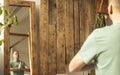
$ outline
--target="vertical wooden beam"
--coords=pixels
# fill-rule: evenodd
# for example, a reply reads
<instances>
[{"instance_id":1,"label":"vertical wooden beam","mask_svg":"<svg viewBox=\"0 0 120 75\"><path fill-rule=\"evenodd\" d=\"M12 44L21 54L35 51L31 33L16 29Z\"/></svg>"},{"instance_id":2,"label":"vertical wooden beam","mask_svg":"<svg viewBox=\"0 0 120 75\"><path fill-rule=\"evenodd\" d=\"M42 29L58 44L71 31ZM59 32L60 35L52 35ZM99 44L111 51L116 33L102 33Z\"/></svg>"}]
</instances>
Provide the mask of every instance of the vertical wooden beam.
<instances>
[{"instance_id":1,"label":"vertical wooden beam","mask_svg":"<svg viewBox=\"0 0 120 75\"><path fill-rule=\"evenodd\" d=\"M80 47L81 47L85 39L85 33L84 35L85 25L85 7L84 9L85 1L83 0L79 0L79 4L80 16Z\"/></svg>"},{"instance_id":2,"label":"vertical wooden beam","mask_svg":"<svg viewBox=\"0 0 120 75\"><path fill-rule=\"evenodd\" d=\"M56 0L49 0L49 24L51 25L55 25L56 23Z\"/></svg>"},{"instance_id":3,"label":"vertical wooden beam","mask_svg":"<svg viewBox=\"0 0 120 75\"><path fill-rule=\"evenodd\" d=\"M36 14L35 10L36 12L35 8L35 4L36 3L32 2L30 4L30 33L31 45L30 43L31 47L31 52L30 57L31 55L31 61L30 59L31 63L31 69L32 67L31 71L32 69L31 74L32 75L38 75L38 60L37 47L37 42L36 38L37 40L36 29L36 19L35 12Z\"/></svg>"},{"instance_id":4,"label":"vertical wooden beam","mask_svg":"<svg viewBox=\"0 0 120 75\"><path fill-rule=\"evenodd\" d=\"M75 45L75 55L80 49L80 21L79 23L80 19L80 15L79 12L80 14L79 4L79 0L74 0L74 30L75 34L74 32Z\"/></svg>"},{"instance_id":5,"label":"vertical wooden beam","mask_svg":"<svg viewBox=\"0 0 120 75\"><path fill-rule=\"evenodd\" d=\"M49 7L48 3L49 5L49 0L41 0L40 4L41 2L40 7L40 27L39 25L40 29L39 27L40 31L40 75L48 75L48 5Z\"/></svg>"},{"instance_id":6,"label":"vertical wooden beam","mask_svg":"<svg viewBox=\"0 0 120 75\"><path fill-rule=\"evenodd\" d=\"M57 10L57 72L58 74L65 73L65 20L66 22L65 17L65 0L56 0Z\"/></svg>"},{"instance_id":7,"label":"vertical wooden beam","mask_svg":"<svg viewBox=\"0 0 120 75\"><path fill-rule=\"evenodd\" d=\"M49 46L48 57L49 55L48 59L49 67L48 65L49 69L49 75L56 75L57 69L56 65L57 61L56 63L57 56L56 53L57 55L56 45L57 47L56 42L57 44L56 39L56 29L55 25L49 25L49 39L48 37L49 41Z\"/></svg>"},{"instance_id":8,"label":"vertical wooden beam","mask_svg":"<svg viewBox=\"0 0 120 75\"><path fill-rule=\"evenodd\" d=\"M66 0L66 9L67 7L66 12L66 18L65 27L65 31L66 45L66 63L69 64L69 62L70 62L74 55L74 25L73 21L74 15L73 10L74 12L73 7L73 0ZM64 2L65 2L65 1L64 0Z\"/></svg>"},{"instance_id":9,"label":"vertical wooden beam","mask_svg":"<svg viewBox=\"0 0 120 75\"><path fill-rule=\"evenodd\" d=\"M57 47L56 49L57 45L56 46L57 42L57 40L56 36L57 38L56 31L56 15L57 17L56 12L56 0L49 0L49 24L48 28L49 26L48 40L48 62L49 64L48 65L49 75L56 75L57 73L57 65L56 67L57 61L57 54L56 56L57 52Z\"/></svg>"},{"instance_id":10,"label":"vertical wooden beam","mask_svg":"<svg viewBox=\"0 0 120 75\"><path fill-rule=\"evenodd\" d=\"M91 12L90 8L91 10L90 5L90 0L86 0L85 3L85 7L84 5L85 9L84 7L85 11L85 40L87 38L90 33L90 10Z\"/></svg>"},{"instance_id":11,"label":"vertical wooden beam","mask_svg":"<svg viewBox=\"0 0 120 75\"><path fill-rule=\"evenodd\" d=\"M10 65L9 67L10 61L10 47L9 49L10 45L10 41L8 41L10 38L9 33L9 29L7 28L5 28L5 29L4 33L5 31L4 37L4 41L5 39L4 44L4 75L10 75ZM6 38L6 36L7 36L7 37Z\"/></svg>"},{"instance_id":12,"label":"vertical wooden beam","mask_svg":"<svg viewBox=\"0 0 120 75\"><path fill-rule=\"evenodd\" d=\"M9 67L10 61L10 47L9 49L10 45L10 43L9 39L10 41L9 30L8 28L5 28L4 33L4 75L10 75L10 65ZM4 3L6 4L4 4L6 9L9 11L8 7L9 5L9 1L5 0ZM6 38L6 36L7 36L7 37Z\"/></svg>"}]
</instances>

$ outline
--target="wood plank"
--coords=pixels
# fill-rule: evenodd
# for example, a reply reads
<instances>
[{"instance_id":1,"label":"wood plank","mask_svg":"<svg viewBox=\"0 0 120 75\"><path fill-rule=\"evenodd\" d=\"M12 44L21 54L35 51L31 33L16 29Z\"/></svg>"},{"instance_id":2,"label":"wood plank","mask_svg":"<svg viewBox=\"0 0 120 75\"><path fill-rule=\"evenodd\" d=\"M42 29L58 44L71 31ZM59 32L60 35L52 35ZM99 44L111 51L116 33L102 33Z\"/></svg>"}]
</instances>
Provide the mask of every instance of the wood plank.
<instances>
[{"instance_id":1,"label":"wood plank","mask_svg":"<svg viewBox=\"0 0 120 75\"><path fill-rule=\"evenodd\" d=\"M56 43L57 45L57 41L56 36L57 38L56 31L56 0L49 0L49 27L48 40L48 48L49 46L48 50L49 48L48 53L48 62L49 64L48 65L49 75L56 75L57 71L56 62L57 64L56 59L57 61L57 54L56 56L57 52L56 48L57 50L56 46L57 47Z\"/></svg>"},{"instance_id":2,"label":"wood plank","mask_svg":"<svg viewBox=\"0 0 120 75\"><path fill-rule=\"evenodd\" d=\"M37 33L36 28L36 14L35 16L36 12L35 7L35 2L30 2L30 14L31 12L30 17L30 23L31 21L30 26L30 32L31 46L31 55L30 53L31 59L30 58L31 64L31 73L30 71L31 75L38 75L38 60L37 47L37 39L36 41L37 37L36 31Z\"/></svg>"},{"instance_id":3,"label":"wood plank","mask_svg":"<svg viewBox=\"0 0 120 75\"><path fill-rule=\"evenodd\" d=\"M7 27L5 30L4 37L4 41L5 39L4 44L4 75L10 75L10 65L9 67L10 61L10 47L9 49L10 45L10 41L8 40L10 40L9 31ZM7 37L6 38L6 36L7 36Z\"/></svg>"},{"instance_id":4,"label":"wood plank","mask_svg":"<svg viewBox=\"0 0 120 75\"><path fill-rule=\"evenodd\" d=\"M66 9L67 7L66 12L66 20L65 24L66 22L65 27L65 31L66 45L66 64L69 64L74 55L74 22L73 24L74 15L73 10L74 12L73 7L73 0L66 0ZM64 0L64 2L65 2L65 1Z\"/></svg>"},{"instance_id":5,"label":"wood plank","mask_svg":"<svg viewBox=\"0 0 120 75\"><path fill-rule=\"evenodd\" d=\"M51 25L55 25L56 23L56 0L49 0L49 24Z\"/></svg>"},{"instance_id":6,"label":"wood plank","mask_svg":"<svg viewBox=\"0 0 120 75\"><path fill-rule=\"evenodd\" d=\"M97 10L96 5L96 0L91 0L91 10L92 8L90 15L91 13L91 18L90 16L91 20L89 21L93 22L91 24L91 33L95 28L94 24L95 26L96 17L96 8Z\"/></svg>"},{"instance_id":7,"label":"wood plank","mask_svg":"<svg viewBox=\"0 0 120 75\"><path fill-rule=\"evenodd\" d=\"M84 5L85 7L85 1L83 0L79 0L79 4L80 14L80 48L84 42L85 38L85 33L84 35L85 30L84 32L85 28L85 10Z\"/></svg>"},{"instance_id":8,"label":"wood plank","mask_svg":"<svg viewBox=\"0 0 120 75\"><path fill-rule=\"evenodd\" d=\"M65 73L65 20L66 22L65 18L66 14L65 16L65 0L56 0L57 10L57 72L58 74Z\"/></svg>"},{"instance_id":9,"label":"wood plank","mask_svg":"<svg viewBox=\"0 0 120 75\"><path fill-rule=\"evenodd\" d=\"M56 53L57 55L57 49L56 51L57 47L56 49L57 45L56 46L57 42L55 41L57 41L56 36L57 38L56 33L56 26L54 25L49 25L49 29L48 40L48 45L49 49L48 54L48 59L49 67L48 65L49 69L49 74L52 75L56 75L56 70L57 72L56 65L57 61L56 63L57 56Z\"/></svg>"},{"instance_id":10,"label":"wood plank","mask_svg":"<svg viewBox=\"0 0 120 75\"><path fill-rule=\"evenodd\" d=\"M40 7L40 27L39 25L40 29L39 27L40 31L40 75L48 75L48 2L50 1L46 0L41 0Z\"/></svg>"},{"instance_id":11,"label":"wood plank","mask_svg":"<svg viewBox=\"0 0 120 75\"><path fill-rule=\"evenodd\" d=\"M49 20L49 26L48 27L49 27L49 29L48 28L49 32L48 32L48 47L49 47L49 51L48 51L48 54L50 59L48 59L49 60L49 63L56 63L56 53L57 53L57 50L56 50L57 38L56 37L57 37L57 34L56 34L56 23L55 24L52 21L56 22L56 17L53 16L56 16L56 14L54 14L56 9L54 7L56 1L55 0L50 0L50 2L49 2L49 14L50 16L49 16L49 19L50 19L50 17L53 17L51 19L53 19L53 20ZM55 10L53 11L53 10ZM54 14L54 15L53 14Z\"/></svg>"},{"instance_id":12,"label":"wood plank","mask_svg":"<svg viewBox=\"0 0 120 75\"><path fill-rule=\"evenodd\" d=\"M10 75L10 65L9 67L10 61L10 47L9 49L10 45L10 43L9 39L10 41L9 30L8 28L5 28L4 33L4 75ZM9 1L5 0L4 3L5 8L9 11L8 5L9 7ZM6 38L6 36L7 36L7 37Z\"/></svg>"},{"instance_id":13,"label":"wood plank","mask_svg":"<svg viewBox=\"0 0 120 75\"><path fill-rule=\"evenodd\" d=\"M80 19L80 15L79 12L80 14L79 5L79 0L74 0L74 33L75 31L74 35L75 39L74 37L75 41L75 55L80 49L80 21L79 23Z\"/></svg>"},{"instance_id":14,"label":"wood plank","mask_svg":"<svg viewBox=\"0 0 120 75\"><path fill-rule=\"evenodd\" d=\"M56 75L57 74L56 71L57 73L56 67L56 63L53 63L49 64L49 73L48 71L49 75Z\"/></svg>"},{"instance_id":15,"label":"wood plank","mask_svg":"<svg viewBox=\"0 0 120 75\"><path fill-rule=\"evenodd\" d=\"M90 9L91 4L90 6L90 0L86 0L85 4L84 8L85 6L85 40L87 38L90 33L90 11L91 7Z\"/></svg>"}]
</instances>

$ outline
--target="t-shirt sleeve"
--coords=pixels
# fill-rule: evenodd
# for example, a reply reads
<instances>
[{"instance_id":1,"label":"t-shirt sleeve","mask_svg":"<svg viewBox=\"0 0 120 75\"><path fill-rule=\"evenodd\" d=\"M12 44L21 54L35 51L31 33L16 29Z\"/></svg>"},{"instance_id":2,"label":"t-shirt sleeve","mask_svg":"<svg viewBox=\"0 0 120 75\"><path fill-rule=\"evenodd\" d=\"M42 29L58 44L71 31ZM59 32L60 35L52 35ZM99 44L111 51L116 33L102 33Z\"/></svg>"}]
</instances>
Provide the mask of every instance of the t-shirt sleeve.
<instances>
[{"instance_id":1,"label":"t-shirt sleeve","mask_svg":"<svg viewBox=\"0 0 120 75\"><path fill-rule=\"evenodd\" d=\"M26 66L28 65L23 61L22 60L22 64L25 69L25 65Z\"/></svg>"},{"instance_id":2,"label":"t-shirt sleeve","mask_svg":"<svg viewBox=\"0 0 120 75\"><path fill-rule=\"evenodd\" d=\"M98 49L95 39L95 37L96 35L94 30L88 37L86 40L78 53L78 55L80 55L86 64L89 64L92 59L94 59L97 54L97 49Z\"/></svg>"}]
</instances>

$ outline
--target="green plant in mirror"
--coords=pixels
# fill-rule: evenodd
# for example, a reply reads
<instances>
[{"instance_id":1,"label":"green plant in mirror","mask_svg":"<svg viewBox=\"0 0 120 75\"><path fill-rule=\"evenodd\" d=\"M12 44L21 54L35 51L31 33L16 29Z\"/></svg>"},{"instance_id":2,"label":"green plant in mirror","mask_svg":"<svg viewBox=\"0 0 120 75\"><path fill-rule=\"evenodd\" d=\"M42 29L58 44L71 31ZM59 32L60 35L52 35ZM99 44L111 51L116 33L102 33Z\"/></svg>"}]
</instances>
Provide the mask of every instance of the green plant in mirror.
<instances>
[{"instance_id":1,"label":"green plant in mirror","mask_svg":"<svg viewBox=\"0 0 120 75\"><path fill-rule=\"evenodd\" d=\"M104 14L98 13L97 12L96 19L95 28L100 28L106 26L105 18Z\"/></svg>"},{"instance_id":2,"label":"green plant in mirror","mask_svg":"<svg viewBox=\"0 0 120 75\"><path fill-rule=\"evenodd\" d=\"M0 3L0 16L4 14L4 23L0 22L0 34L1 36L1 31L7 27L10 29L12 26L20 24L18 22L17 16L13 15L15 16L11 16L11 13L7 10L6 10L3 5L2 7ZM3 39L0 39L0 45L2 45L3 41Z\"/></svg>"}]
</instances>

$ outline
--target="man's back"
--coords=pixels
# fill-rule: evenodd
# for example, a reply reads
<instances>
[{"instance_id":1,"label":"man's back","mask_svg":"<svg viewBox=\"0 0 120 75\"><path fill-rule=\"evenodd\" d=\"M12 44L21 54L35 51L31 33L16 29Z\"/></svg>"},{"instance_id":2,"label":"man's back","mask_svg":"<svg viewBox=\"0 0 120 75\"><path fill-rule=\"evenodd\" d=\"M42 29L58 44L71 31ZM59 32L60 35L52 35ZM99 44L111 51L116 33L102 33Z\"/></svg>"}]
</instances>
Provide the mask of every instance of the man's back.
<instances>
[{"instance_id":1,"label":"man's back","mask_svg":"<svg viewBox=\"0 0 120 75\"><path fill-rule=\"evenodd\" d=\"M96 35L95 37L96 43L98 47L98 52L96 53L98 53L95 58L96 64L96 68L95 66L96 70L96 75L120 75L120 23L110 26L99 29L95 31Z\"/></svg>"}]
</instances>

